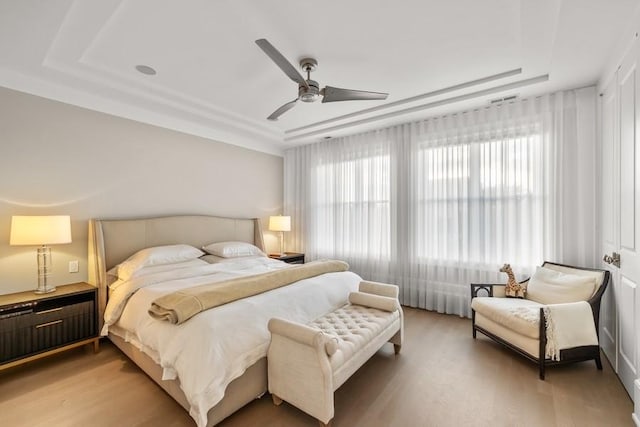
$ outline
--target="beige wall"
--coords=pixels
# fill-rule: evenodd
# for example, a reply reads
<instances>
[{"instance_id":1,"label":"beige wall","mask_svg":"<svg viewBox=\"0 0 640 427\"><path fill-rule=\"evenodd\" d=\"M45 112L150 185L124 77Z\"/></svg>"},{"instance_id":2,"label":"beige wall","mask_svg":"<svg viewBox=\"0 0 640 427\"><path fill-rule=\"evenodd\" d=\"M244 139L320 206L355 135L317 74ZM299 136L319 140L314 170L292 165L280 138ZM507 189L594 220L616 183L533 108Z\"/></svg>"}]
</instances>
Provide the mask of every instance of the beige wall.
<instances>
[{"instance_id":1,"label":"beige wall","mask_svg":"<svg viewBox=\"0 0 640 427\"><path fill-rule=\"evenodd\" d=\"M35 289L37 280L36 247L8 246L11 215L71 214L73 244L52 246L53 264L52 283L59 284L87 280L87 222L91 217L110 218L190 213L263 218L265 229L267 216L280 213L282 207L283 159L278 157L88 110L6 89L0 87L0 294ZM80 260L80 273L67 273L69 260ZM267 249L277 250L276 236L266 235Z\"/></svg>"}]
</instances>

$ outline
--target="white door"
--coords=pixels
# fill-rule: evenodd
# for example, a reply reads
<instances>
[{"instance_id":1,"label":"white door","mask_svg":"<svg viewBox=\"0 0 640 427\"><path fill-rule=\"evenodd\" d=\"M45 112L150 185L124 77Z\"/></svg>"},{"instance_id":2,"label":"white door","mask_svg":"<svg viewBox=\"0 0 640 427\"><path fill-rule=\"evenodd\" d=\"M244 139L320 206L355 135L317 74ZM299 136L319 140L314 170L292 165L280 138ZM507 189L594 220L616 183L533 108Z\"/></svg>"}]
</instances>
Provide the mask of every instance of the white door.
<instances>
[{"instance_id":1,"label":"white door","mask_svg":"<svg viewBox=\"0 0 640 427\"><path fill-rule=\"evenodd\" d=\"M640 283L640 204L640 170L639 166L640 146L638 142L640 127L640 91L640 79L638 67L638 42L618 71L618 85L620 104L620 264L618 309L619 329L618 373L629 394L633 397L633 382L638 376L638 349L636 345L638 322L638 299L640 291L637 287Z\"/></svg>"},{"instance_id":2,"label":"white door","mask_svg":"<svg viewBox=\"0 0 640 427\"><path fill-rule=\"evenodd\" d=\"M618 72L618 90L620 126L619 159L619 228L619 243L620 265L616 291L618 318L618 374L629 394L633 396L633 383L638 376L638 358L636 345L638 321L638 302L640 279L640 174L639 168L640 144L638 144L638 132L640 128L640 92L640 79L638 67L638 43L623 62Z\"/></svg>"},{"instance_id":3,"label":"white door","mask_svg":"<svg viewBox=\"0 0 640 427\"><path fill-rule=\"evenodd\" d=\"M600 157L601 165L601 241L604 254L611 258L602 265L610 271L612 280L601 304L600 342L605 354L613 366L630 396L634 397L634 382L639 376L639 360L640 308L640 148L640 73L638 69L640 46L636 40L634 47L626 56L611 82L604 89L601 101L602 132ZM619 262L610 263L611 259L619 256Z\"/></svg>"}]
</instances>

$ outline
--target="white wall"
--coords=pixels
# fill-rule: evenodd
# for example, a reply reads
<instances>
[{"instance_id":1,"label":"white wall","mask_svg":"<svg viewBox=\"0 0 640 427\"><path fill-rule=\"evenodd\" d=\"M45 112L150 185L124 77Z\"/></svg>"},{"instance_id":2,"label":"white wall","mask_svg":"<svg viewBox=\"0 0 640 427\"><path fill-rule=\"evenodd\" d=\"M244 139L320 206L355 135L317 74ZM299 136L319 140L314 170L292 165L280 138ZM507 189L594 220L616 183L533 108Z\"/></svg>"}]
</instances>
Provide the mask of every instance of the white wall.
<instances>
[{"instance_id":1,"label":"white wall","mask_svg":"<svg viewBox=\"0 0 640 427\"><path fill-rule=\"evenodd\" d=\"M51 279L54 285L87 280L87 221L91 218L111 218L191 213L263 218L264 230L269 215L280 213L282 208L283 161L281 157L262 153L88 110L6 89L0 87L0 294L35 289L37 283L36 247L8 246L11 215L69 214L72 220L73 244L52 246L53 268ZM69 260L80 260L80 273L67 273ZM268 234L265 238L268 250L276 250L277 238Z\"/></svg>"}]
</instances>

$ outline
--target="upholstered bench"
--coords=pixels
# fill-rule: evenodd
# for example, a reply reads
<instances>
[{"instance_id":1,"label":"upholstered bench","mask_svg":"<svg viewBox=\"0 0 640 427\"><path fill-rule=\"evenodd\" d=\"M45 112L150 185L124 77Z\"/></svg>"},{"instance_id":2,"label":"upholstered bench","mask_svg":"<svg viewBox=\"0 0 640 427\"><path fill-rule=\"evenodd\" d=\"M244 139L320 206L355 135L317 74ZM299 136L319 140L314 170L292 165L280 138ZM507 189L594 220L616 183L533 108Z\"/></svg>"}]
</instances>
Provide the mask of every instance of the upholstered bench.
<instances>
[{"instance_id":1,"label":"upholstered bench","mask_svg":"<svg viewBox=\"0 0 640 427\"><path fill-rule=\"evenodd\" d=\"M305 325L277 318L270 319L268 327L271 333L271 342L268 353L268 378L269 390L276 405L286 401L319 420L321 425L328 425L334 415L334 391L339 387L359 368L387 342L393 343L396 354L400 351L403 337L403 314L398 299L398 286L364 281L359 285L359 292L350 293L348 304Z\"/></svg>"}]
</instances>

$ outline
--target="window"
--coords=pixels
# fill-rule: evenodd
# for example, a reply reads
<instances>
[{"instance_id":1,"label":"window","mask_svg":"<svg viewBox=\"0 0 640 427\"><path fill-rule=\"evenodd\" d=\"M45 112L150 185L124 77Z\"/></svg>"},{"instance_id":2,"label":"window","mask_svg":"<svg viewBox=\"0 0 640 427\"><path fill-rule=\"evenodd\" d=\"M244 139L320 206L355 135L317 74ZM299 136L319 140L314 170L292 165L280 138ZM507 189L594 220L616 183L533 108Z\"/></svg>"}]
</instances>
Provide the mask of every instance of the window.
<instances>
[{"instance_id":1,"label":"window","mask_svg":"<svg viewBox=\"0 0 640 427\"><path fill-rule=\"evenodd\" d=\"M390 248L390 155L376 155L369 157L321 164L316 167L313 182L315 198L314 213L318 225L315 235L318 253L325 256L389 258Z\"/></svg>"},{"instance_id":2,"label":"window","mask_svg":"<svg viewBox=\"0 0 640 427\"><path fill-rule=\"evenodd\" d=\"M348 261L352 270L366 279L392 283L399 286L403 304L469 316L469 283L493 283L504 281L504 275L497 270L504 263L510 263L519 278L524 277L546 258L575 265L590 265L596 261L596 225L593 165L595 153L595 87L523 99L336 138L287 150L285 169L285 211L295 213L300 220L300 233L305 239L301 243L310 259L334 257Z\"/></svg>"},{"instance_id":3,"label":"window","mask_svg":"<svg viewBox=\"0 0 640 427\"><path fill-rule=\"evenodd\" d=\"M414 161L415 172L413 176L413 225L416 232L412 244L417 260L423 262L429 260L453 264L494 265L508 260L513 263L529 262L542 256L542 239L543 203L541 190L542 174L541 164L542 154L541 137L535 133L521 136L466 144L431 147L426 142L419 145Z\"/></svg>"}]
</instances>

